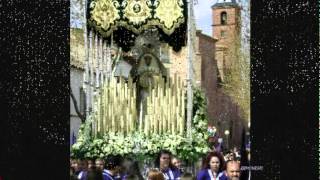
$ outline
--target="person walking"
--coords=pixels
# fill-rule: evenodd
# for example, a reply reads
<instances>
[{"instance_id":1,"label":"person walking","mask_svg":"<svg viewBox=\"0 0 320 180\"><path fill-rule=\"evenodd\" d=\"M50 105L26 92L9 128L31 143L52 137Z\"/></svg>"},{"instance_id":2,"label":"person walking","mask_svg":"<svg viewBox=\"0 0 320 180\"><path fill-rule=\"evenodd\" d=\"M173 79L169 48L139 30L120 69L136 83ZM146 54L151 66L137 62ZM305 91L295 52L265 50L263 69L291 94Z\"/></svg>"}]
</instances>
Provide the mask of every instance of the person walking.
<instances>
[{"instance_id":1,"label":"person walking","mask_svg":"<svg viewBox=\"0 0 320 180\"><path fill-rule=\"evenodd\" d=\"M106 180L120 180L121 178L119 173L120 173L121 168L122 160L120 156L108 156L105 162L106 166L104 167L106 168L103 172L103 179Z\"/></svg>"},{"instance_id":2,"label":"person walking","mask_svg":"<svg viewBox=\"0 0 320 180\"><path fill-rule=\"evenodd\" d=\"M182 164L181 161L178 157L173 157L171 161L174 167L180 170L181 173L185 172L184 171L181 164Z\"/></svg>"},{"instance_id":3,"label":"person walking","mask_svg":"<svg viewBox=\"0 0 320 180\"><path fill-rule=\"evenodd\" d=\"M180 179L181 174L180 170L174 167L171 162L172 155L170 151L166 150L161 150L158 154L155 160L155 167L159 168L159 169L163 174L166 180L176 180Z\"/></svg>"},{"instance_id":4,"label":"person walking","mask_svg":"<svg viewBox=\"0 0 320 180\"><path fill-rule=\"evenodd\" d=\"M227 177L223 170L224 168L224 159L222 155L220 153L216 152L209 152L203 162L201 171L197 174L197 180L227 180Z\"/></svg>"},{"instance_id":5,"label":"person walking","mask_svg":"<svg viewBox=\"0 0 320 180\"><path fill-rule=\"evenodd\" d=\"M231 160L226 163L226 170L227 180L239 180L240 178L240 171L241 165L240 167L240 162L235 160Z\"/></svg>"},{"instance_id":6,"label":"person walking","mask_svg":"<svg viewBox=\"0 0 320 180\"><path fill-rule=\"evenodd\" d=\"M156 169L151 169L148 171L147 180L165 180L165 178L162 172Z\"/></svg>"}]
</instances>

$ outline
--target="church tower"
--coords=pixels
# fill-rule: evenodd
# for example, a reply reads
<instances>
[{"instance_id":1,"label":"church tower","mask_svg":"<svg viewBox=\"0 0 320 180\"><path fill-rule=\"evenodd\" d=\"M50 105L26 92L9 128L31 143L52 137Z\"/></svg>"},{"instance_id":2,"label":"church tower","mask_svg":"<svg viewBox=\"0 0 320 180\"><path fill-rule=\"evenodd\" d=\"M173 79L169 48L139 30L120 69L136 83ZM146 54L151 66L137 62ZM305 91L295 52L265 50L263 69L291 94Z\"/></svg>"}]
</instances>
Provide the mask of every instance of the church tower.
<instances>
[{"instance_id":1,"label":"church tower","mask_svg":"<svg viewBox=\"0 0 320 180\"><path fill-rule=\"evenodd\" d=\"M216 59L220 77L223 82L225 77L225 76L230 68L232 68L232 63L237 56L237 53L240 46L240 27L241 29L240 22L241 20L240 7L235 0L218 0L217 3L212 6L212 36L218 40L216 43Z\"/></svg>"}]
</instances>

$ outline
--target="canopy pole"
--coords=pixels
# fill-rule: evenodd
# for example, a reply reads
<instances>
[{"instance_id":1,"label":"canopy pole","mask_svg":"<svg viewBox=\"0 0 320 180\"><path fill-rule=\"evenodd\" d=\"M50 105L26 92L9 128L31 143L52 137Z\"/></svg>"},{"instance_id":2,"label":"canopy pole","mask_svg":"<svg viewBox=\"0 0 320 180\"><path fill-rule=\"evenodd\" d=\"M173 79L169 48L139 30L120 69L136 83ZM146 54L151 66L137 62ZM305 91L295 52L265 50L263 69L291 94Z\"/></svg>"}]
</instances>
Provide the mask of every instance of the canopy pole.
<instances>
[{"instance_id":1,"label":"canopy pole","mask_svg":"<svg viewBox=\"0 0 320 180\"><path fill-rule=\"evenodd\" d=\"M95 92L98 92L99 84L99 43L98 45L99 39L98 41L99 37L97 33L95 35L95 57L94 59L95 63L94 61L95 65L94 63L95 67Z\"/></svg>"},{"instance_id":2,"label":"canopy pole","mask_svg":"<svg viewBox=\"0 0 320 180\"><path fill-rule=\"evenodd\" d=\"M85 118L88 118L89 114L89 104L88 104L90 100L89 97L90 86L89 85L89 57L88 42L88 38L87 21L87 0L84 0L83 10L84 16L83 29L84 27L84 40L85 58L85 62L84 66L85 72L83 75L83 87L85 95Z\"/></svg>"},{"instance_id":3,"label":"canopy pole","mask_svg":"<svg viewBox=\"0 0 320 180\"><path fill-rule=\"evenodd\" d=\"M192 39L191 41L192 35L191 36L192 31L192 27L193 9L193 0L188 0L188 13L187 32L187 69L188 67L187 72L187 136L191 141L192 135L192 130L191 132L192 122L193 100L192 80L193 74L192 56L193 50Z\"/></svg>"}]
</instances>

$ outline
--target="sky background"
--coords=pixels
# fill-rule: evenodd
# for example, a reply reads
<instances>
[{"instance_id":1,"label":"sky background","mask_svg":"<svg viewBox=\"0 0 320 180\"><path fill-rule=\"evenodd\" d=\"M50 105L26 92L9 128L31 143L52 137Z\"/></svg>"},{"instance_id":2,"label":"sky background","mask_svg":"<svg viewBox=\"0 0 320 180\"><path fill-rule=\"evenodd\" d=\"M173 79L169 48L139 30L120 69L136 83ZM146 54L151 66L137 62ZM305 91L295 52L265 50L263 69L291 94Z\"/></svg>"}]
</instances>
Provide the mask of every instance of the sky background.
<instances>
[{"instance_id":1,"label":"sky background","mask_svg":"<svg viewBox=\"0 0 320 180\"><path fill-rule=\"evenodd\" d=\"M203 33L211 36L212 34L212 20L211 16L212 16L211 6L217 2L217 0L198 0L198 2L194 7L194 9L196 21L197 30L198 29L202 30Z\"/></svg>"},{"instance_id":2,"label":"sky background","mask_svg":"<svg viewBox=\"0 0 320 180\"><path fill-rule=\"evenodd\" d=\"M194 5L194 10L197 29L202 31L203 34L208 34L206 35L212 36L212 11L211 6L215 4L219 0L193 0L198 2ZM250 44L250 9L249 0L236 0L236 2L244 8L241 11L242 26L241 31L241 36L242 46L245 50L249 52Z\"/></svg>"}]
</instances>

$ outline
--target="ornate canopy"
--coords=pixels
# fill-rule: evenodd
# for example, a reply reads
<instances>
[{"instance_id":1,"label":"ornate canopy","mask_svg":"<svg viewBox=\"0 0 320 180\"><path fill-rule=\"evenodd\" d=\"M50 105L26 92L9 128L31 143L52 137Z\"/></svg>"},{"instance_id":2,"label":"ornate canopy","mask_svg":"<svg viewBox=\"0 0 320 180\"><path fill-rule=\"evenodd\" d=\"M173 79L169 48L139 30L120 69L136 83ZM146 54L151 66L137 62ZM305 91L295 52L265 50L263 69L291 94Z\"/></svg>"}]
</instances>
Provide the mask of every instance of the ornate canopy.
<instances>
[{"instance_id":1,"label":"ornate canopy","mask_svg":"<svg viewBox=\"0 0 320 180\"><path fill-rule=\"evenodd\" d=\"M104 38L108 39L113 33L115 42L126 51L129 50L133 43L136 36L145 30L151 28L157 28L160 34L160 39L168 43L172 46L175 51L179 51L185 44L185 37L187 17L187 13L186 6L187 8L186 0L92 0L90 3L88 21L89 26Z\"/></svg>"}]
</instances>

